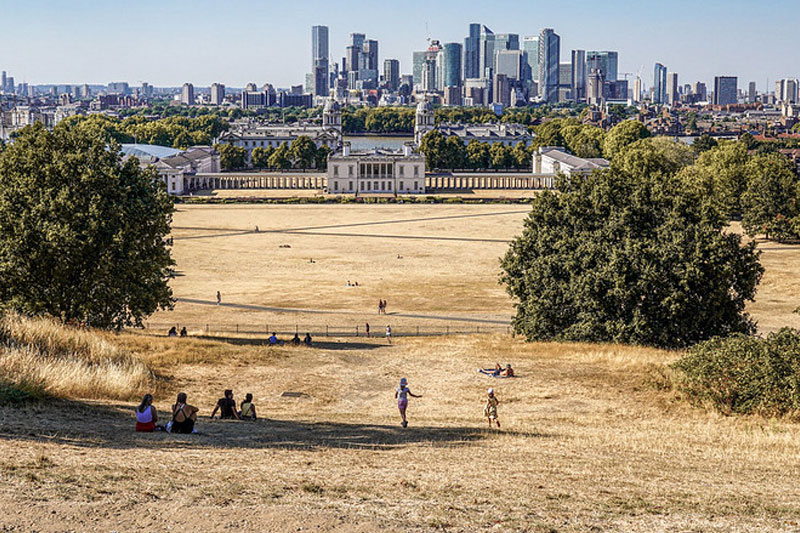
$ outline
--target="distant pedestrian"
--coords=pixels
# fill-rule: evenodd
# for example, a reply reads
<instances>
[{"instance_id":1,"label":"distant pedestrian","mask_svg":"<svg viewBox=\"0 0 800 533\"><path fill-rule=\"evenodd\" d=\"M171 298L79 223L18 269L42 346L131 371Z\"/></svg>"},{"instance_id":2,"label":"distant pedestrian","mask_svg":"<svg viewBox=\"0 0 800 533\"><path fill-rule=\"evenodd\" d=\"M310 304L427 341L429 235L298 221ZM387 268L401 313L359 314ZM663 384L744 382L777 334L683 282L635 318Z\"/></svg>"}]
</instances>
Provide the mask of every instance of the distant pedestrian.
<instances>
[{"instance_id":1,"label":"distant pedestrian","mask_svg":"<svg viewBox=\"0 0 800 533\"><path fill-rule=\"evenodd\" d=\"M378 313L379 315L383 313L383 300L381 300L379 299L378 309Z\"/></svg>"},{"instance_id":2,"label":"distant pedestrian","mask_svg":"<svg viewBox=\"0 0 800 533\"><path fill-rule=\"evenodd\" d=\"M406 416L406 411L408 404L408 396L416 398L420 398L423 396L413 394L407 386L408 382L406 378L402 378L400 381L400 385L395 392L395 397L398 401L398 407L402 420L402 427L406 428L408 424Z\"/></svg>"},{"instance_id":3,"label":"distant pedestrian","mask_svg":"<svg viewBox=\"0 0 800 533\"><path fill-rule=\"evenodd\" d=\"M387 301L385 300L383 300L383 306L382 304L383 310L383 314L386 314L387 305Z\"/></svg>"},{"instance_id":4,"label":"distant pedestrian","mask_svg":"<svg viewBox=\"0 0 800 533\"><path fill-rule=\"evenodd\" d=\"M370 335L370 326L368 322L365 325L366 335L369 339Z\"/></svg>"},{"instance_id":5,"label":"distant pedestrian","mask_svg":"<svg viewBox=\"0 0 800 533\"><path fill-rule=\"evenodd\" d=\"M390 325L387 325L386 328L386 337L388 341L389 344L393 343L392 342L391 338L392 336L392 329Z\"/></svg>"},{"instance_id":6,"label":"distant pedestrian","mask_svg":"<svg viewBox=\"0 0 800 533\"><path fill-rule=\"evenodd\" d=\"M490 429L492 426L492 422L494 421L499 429L500 425L498 418L498 414L497 409L499 401L495 395L493 388L488 388L488 395L486 404L484 408L484 414L487 418Z\"/></svg>"},{"instance_id":7,"label":"distant pedestrian","mask_svg":"<svg viewBox=\"0 0 800 533\"><path fill-rule=\"evenodd\" d=\"M221 303L221 295L220 291L217 291L216 294L217 305L220 305Z\"/></svg>"}]
</instances>

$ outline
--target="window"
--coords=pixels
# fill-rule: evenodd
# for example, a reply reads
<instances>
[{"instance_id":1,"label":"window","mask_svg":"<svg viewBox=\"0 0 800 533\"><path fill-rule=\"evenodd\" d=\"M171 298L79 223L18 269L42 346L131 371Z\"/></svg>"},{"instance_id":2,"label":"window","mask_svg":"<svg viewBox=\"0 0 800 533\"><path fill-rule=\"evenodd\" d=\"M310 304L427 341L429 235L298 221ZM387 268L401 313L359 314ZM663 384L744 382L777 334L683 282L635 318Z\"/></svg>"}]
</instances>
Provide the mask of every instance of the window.
<instances>
[{"instance_id":1,"label":"window","mask_svg":"<svg viewBox=\"0 0 800 533\"><path fill-rule=\"evenodd\" d=\"M172 182L171 185L171 189L173 192L177 189L176 188L175 182Z\"/></svg>"},{"instance_id":2,"label":"window","mask_svg":"<svg viewBox=\"0 0 800 533\"><path fill-rule=\"evenodd\" d=\"M386 185L385 182L381 182L381 190L385 190L386 189Z\"/></svg>"},{"instance_id":3,"label":"window","mask_svg":"<svg viewBox=\"0 0 800 533\"><path fill-rule=\"evenodd\" d=\"M420 166L416 165L414 167L414 177L419 176L419 167Z\"/></svg>"},{"instance_id":4,"label":"window","mask_svg":"<svg viewBox=\"0 0 800 533\"><path fill-rule=\"evenodd\" d=\"M416 180L414 183L414 190L418 190L418 183Z\"/></svg>"},{"instance_id":5,"label":"window","mask_svg":"<svg viewBox=\"0 0 800 533\"><path fill-rule=\"evenodd\" d=\"M348 174L349 176L353 176L353 172L354 168L351 164L349 167L348 165Z\"/></svg>"},{"instance_id":6,"label":"window","mask_svg":"<svg viewBox=\"0 0 800 533\"><path fill-rule=\"evenodd\" d=\"M334 180L334 190L337 191L338 191L339 187L338 181Z\"/></svg>"},{"instance_id":7,"label":"window","mask_svg":"<svg viewBox=\"0 0 800 533\"><path fill-rule=\"evenodd\" d=\"M362 181L361 184L361 190L364 191L365 189L365 187L366 183Z\"/></svg>"},{"instance_id":8,"label":"window","mask_svg":"<svg viewBox=\"0 0 800 533\"><path fill-rule=\"evenodd\" d=\"M404 185L403 181L400 181L399 184L399 190L403 190L404 189Z\"/></svg>"},{"instance_id":9,"label":"window","mask_svg":"<svg viewBox=\"0 0 800 533\"><path fill-rule=\"evenodd\" d=\"M336 177L340 176L339 175L339 169L338 165L334 165L333 168L333 175Z\"/></svg>"},{"instance_id":10,"label":"window","mask_svg":"<svg viewBox=\"0 0 800 533\"><path fill-rule=\"evenodd\" d=\"M404 166L400 165L399 168L399 176L404 176Z\"/></svg>"},{"instance_id":11,"label":"window","mask_svg":"<svg viewBox=\"0 0 800 533\"><path fill-rule=\"evenodd\" d=\"M353 190L353 181L350 181L349 184L348 190Z\"/></svg>"}]
</instances>

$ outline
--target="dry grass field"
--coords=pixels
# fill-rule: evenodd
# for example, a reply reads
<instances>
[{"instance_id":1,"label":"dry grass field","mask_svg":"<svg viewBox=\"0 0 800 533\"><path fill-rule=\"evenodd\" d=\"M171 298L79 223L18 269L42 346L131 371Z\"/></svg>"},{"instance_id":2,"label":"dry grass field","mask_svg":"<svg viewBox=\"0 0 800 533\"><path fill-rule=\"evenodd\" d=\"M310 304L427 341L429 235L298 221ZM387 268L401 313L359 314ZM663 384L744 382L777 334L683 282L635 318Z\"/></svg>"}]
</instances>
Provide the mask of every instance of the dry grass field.
<instances>
[{"instance_id":1,"label":"dry grass field","mask_svg":"<svg viewBox=\"0 0 800 533\"><path fill-rule=\"evenodd\" d=\"M800 531L800 426L795 421L725 416L689 404L667 385L664 367L681 353L612 345L530 344L503 334L396 338L391 346L383 339L316 337L314 347L266 347L262 335L204 336L201 323L342 324L389 321L400 330L428 324L485 326L508 320L514 308L497 279L498 259L526 216L521 206L225 206L181 207L175 218L176 296L186 300L152 322L189 324L195 335L184 340L146 332L116 334L66 333L32 323L8 326L21 349L39 357L36 346L61 355L32 361L60 369L55 377L13 367L14 355L0 358L4 370L34 381L59 400L0 406L0 532L135 531L369 532L387 530L422 532L510 531L515 532ZM753 313L765 329L799 323L791 311L800 301L797 248L765 243L763 261L767 270ZM117 399L153 391L162 419L180 390L201 410L197 436L133 433L135 398ZM250 423L207 419L224 388L234 388L237 401L253 392L261 420ZM409 428L401 428L393 393L401 376L422 399L410 399ZM497 391L502 429L488 430L481 409L489 386ZM519 377L498 380L476 373L476 367L511 362ZM131 389L103 388L96 383L98 374L113 384L119 364L134 377ZM389 301L389 314L376 321L377 298ZM223 292L223 306L214 305L215 290ZM345 287L347 279L359 281L360 287Z\"/></svg>"}]
</instances>

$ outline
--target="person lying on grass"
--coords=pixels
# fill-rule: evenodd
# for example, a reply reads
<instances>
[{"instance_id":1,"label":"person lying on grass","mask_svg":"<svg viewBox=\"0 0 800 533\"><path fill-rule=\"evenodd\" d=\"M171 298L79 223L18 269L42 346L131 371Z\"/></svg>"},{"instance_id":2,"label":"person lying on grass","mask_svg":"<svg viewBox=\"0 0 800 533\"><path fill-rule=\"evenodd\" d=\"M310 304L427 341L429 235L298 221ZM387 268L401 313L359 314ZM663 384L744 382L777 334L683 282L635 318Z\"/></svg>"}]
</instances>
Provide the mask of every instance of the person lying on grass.
<instances>
[{"instance_id":1,"label":"person lying on grass","mask_svg":"<svg viewBox=\"0 0 800 533\"><path fill-rule=\"evenodd\" d=\"M255 405L252 403L253 397L252 393L247 393L244 400L241 405L241 410L239 414L240 419L245 420L256 420L257 418Z\"/></svg>"},{"instance_id":2,"label":"person lying on grass","mask_svg":"<svg viewBox=\"0 0 800 533\"><path fill-rule=\"evenodd\" d=\"M224 391L224 397L219 399L214 409L211 414L210 418L213 419L219 409L221 419L240 419L239 415L236 409L236 404L234 400L232 390L229 389Z\"/></svg>"},{"instance_id":3,"label":"person lying on grass","mask_svg":"<svg viewBox=\"0 0 800 533\"><path fill-rule=\"evenodd\" d=\"M182 392L177 395L177 401L172 410L173 414L172 420L169 427L171 433L187 434L196 433L195 426L199 409L197 407L187 404L187 394Z\"/></svg>"},{"instance_id":4,"label":"person lying on grass","mask_svg":"<svg viewBox=\"0 0 800 533\"><path fill-rule=\"evenodd\" d=\"M496 377L500 375L502 371L501 367L499 363L496 363L495 367L493 368L479 368L478 371L479 372L483 374L490 375L494 377Z\"/></svg>"}]
</instances>

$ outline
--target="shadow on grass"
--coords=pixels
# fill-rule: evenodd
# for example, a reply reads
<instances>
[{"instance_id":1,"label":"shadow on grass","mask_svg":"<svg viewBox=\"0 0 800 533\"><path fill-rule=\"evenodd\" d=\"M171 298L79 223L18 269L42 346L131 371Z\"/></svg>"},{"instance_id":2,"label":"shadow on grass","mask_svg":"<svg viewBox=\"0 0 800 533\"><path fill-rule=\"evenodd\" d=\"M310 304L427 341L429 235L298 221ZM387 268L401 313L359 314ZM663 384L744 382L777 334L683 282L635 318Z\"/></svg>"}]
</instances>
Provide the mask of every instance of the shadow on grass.
<instances>
[{"instance_id":1,"label":"shadow on grass","mask_svg":"<svg viewBox=\"0 0 800 533\"><path fill-rule=\"evenodd\" d=\"M288 342L284 341L284 345L271 345L277 350L315 349L326 350L364 350L377 349L388 345L385 343L373 343L353 341L322 341L314 340L311 347L307 347L303 345L293 345ZM193 335L191 338L195 339L220 342L238 346L270 346L269 342L267 338L252 338L230 337L206 335Z\"/></svg>"},{"instance_id":2,"label":"shadow on grass","mask_svg":"<svg viewBox=\"0 0 800 533\"><path fill-rule=\"evenodd\" d=\"M263 419L253 422L200 419L197 424L198 435L179 435L162 432L148 434L134 432L135 419L130 405L112 405L66 401L33 404L22 407L0 407L0 417L3 421L0 431L0 440L16 441L22 446L32 442L49 443L86 448L129 449L213 449L217 448L317 450L330 449L354 449L387 450L415 444L443 447L465 446L495 434L531 438L549 438L554 436L542 433L511 431L488 431L482 427L448 427L414 426L412 418L409 428L391 425L298 421Z\"/></svg>"}]
</instances>

